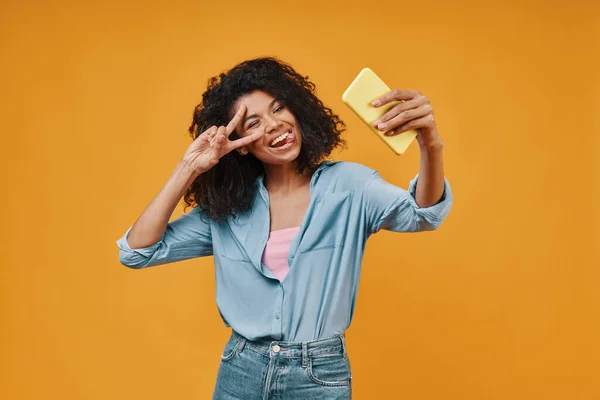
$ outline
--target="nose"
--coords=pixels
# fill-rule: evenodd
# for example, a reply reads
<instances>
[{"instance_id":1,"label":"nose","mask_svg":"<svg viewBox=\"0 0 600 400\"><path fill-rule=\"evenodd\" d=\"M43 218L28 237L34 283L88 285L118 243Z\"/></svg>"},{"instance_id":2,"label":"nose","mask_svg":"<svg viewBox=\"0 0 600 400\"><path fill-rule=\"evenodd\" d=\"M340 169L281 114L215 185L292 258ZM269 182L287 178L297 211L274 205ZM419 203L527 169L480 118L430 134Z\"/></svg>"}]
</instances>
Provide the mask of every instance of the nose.
<instances>
[{"instance_id":1,"label":"nose","mask_svg":"<svg viewBox=\"0 0 600 400\"><path fill-rule=\"evenodd\" d=\"M274 130L278 128L283 124L275 118L274 118L270 116L265 120L265 133L269 133Z\"/></svg>"}]
</instances>

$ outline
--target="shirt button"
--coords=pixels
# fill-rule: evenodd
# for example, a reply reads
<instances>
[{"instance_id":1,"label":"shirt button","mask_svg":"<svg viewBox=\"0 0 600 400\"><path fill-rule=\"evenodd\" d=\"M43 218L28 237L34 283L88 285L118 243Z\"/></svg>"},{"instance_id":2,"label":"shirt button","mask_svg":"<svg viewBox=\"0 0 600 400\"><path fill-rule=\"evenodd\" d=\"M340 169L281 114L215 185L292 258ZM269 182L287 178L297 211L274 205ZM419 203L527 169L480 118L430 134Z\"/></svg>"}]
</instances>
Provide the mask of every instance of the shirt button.
<instances>
[{"instance_id":1,"label":"shirt button","mask_svg":"<svg viewBox=\"0 0 600 400\"><path fill-rule=\"evenodd\" d=\"M281 318L278 316L275 317L277 321L278 320Z\"/></svg>"},{"instance_id":2,"label":"shirt button","mask_svg":"<svg viewBox=\"0 0 600 400\"><path fill-rule=\"evenodd\" d=\"M272 349L274 353L278 353L281 349L279 345L274 345L272 348Z\"/></svg>"}]
</instances>

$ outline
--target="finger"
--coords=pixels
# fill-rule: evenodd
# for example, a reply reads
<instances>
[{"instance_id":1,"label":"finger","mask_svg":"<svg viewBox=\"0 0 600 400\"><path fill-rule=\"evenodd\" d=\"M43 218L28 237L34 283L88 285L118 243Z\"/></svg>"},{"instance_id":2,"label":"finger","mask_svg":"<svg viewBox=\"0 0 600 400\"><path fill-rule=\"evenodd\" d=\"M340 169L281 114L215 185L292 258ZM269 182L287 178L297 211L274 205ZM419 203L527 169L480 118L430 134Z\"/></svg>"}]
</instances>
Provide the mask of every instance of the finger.
<instances>
[{"instance_id":1,"label":"finger","mask_svg":"<svg viewBox=\"0 0 600 400\"><path fill-rule=\"evenodd\" d=\"M420 118L433 112L431 105L427 104L417 108L405 111L398 114L393 118L387 122L382 124L378 125L378 129L384 131L394 129L412 120Z\"/></svg>"},{"instance_id":2,"label":"finger","mask_svg":"<svg viewBox=\"0 0 600 400\"><path fill-rule=\"evenodd\" d=\"M264 136L264 132L260 132L262 133L255 133L251 135L232 141L228 142L230 143L230 147L229 151L248 145L255 141L256 141Z\"/></svg>"},{"instance_id":3,"label":"finger","mask_svg":"<svg viewBox=\"0 0 600 400\"><path fill-rule=\"evenodd\" d=\"M420 118L412 120L400 126L392 131L385 134L387 136L395 136L402 133L410 130L431 127L434 123L434 118L433 114L429 114Z\"/></svg>"},{"instance_id":4,"label":"finger","mask_svg":"<svg viewBox=\"0 0 600 400\"><path fill-rule=\"evenodd\" d=\"M210 133L209 133L208 137L210 141L214 141L215 138L224 131L225 128L221 126L222 127L215 127L215 129Z\"/></svg>"},{"instance_id":5,"label":"finger","mask_svg":"<svg viewBox=\"0 0 600 400\"><path fill-rule=\"evenodd\" d=\"M403 102L395 106L382 116L378 119L373 122L373 126L377 127L382 123L384 123L390 120L400 113L429 103L429 99L425 96L421 96L409 101ZM386 130L383 128L379 130Z\"/></svg>"},{"instance_id":6,"label":"finger","mask_svg":"<svg viewBox=\"0 0 600 400\"><path fill-rule=\"evenodd\" d=\"M215 163L220 159L223 154L224 142L225 144L226 140L225 136L221 135L217 136L215 141L211 144L212 150L210 156L210 160Z\"/></svg>"},{"instance_id":7,"label":"finger","mask_svg":"<svg viewBox=\"0 0 600 400\"><path fill-rule=\"evenodd\" d=\"M215 125L207 134L207 137L211 139L216 135L218 129Z\"/></svg>"},{"instance_id":8,"label":"finger","mask_svg":"<svg viewBox=\"0 0 600 400\"><path fill-rule=\"evenodd\" d=\"M410 100L416 97L420 94L418 91L412 90L401 90L397 89L391 91L375 100L372 104L373 106L378 107L394 101Z\"/></svg>"},{"instance_id":9,"label":"finger","mask_svg":"<svg viewBox=\"0 0 600 400\"><path fill-rule=\"evenodd\" d=\"M214 141L217 136L215 131L215 133L214 134L207 136L207 140L209 141L210 147L213 147Z\"/></svg>"},{"instance_id":10,"label":"finger","mask_svg":"<svg viewBox=\"0 0 600 400\"><path fill-rule=\"evenodd\" d=\"M214 145L219 138L221 137L225 137L226 127L222 126L221 126L217 128L215 135L211 138L209 139L210 145L210 147L214 147Z\"/></svg>"},{"instance_id":11,"label":"finger","mask_svg":"<svg viewBox=\"0 0 600 400\"><path fill-rule=\"evenodd\" d=\"M212 126L200 134L196 139L201 138L199 137L209 138L216 132L217 128L215 125Z\"/></svg>"},{"instance_id":12,"label":"finger","mask_svg":"<svg viewBox=\"0 0 600 400\"><path fill-rule=\"evenodd\" d=\"M229 123L226 128L226 135L229 136L235 129L244 115L246 111L246 106L242 104L238 109L235 115Z\"/></svg>"}]
</instances>

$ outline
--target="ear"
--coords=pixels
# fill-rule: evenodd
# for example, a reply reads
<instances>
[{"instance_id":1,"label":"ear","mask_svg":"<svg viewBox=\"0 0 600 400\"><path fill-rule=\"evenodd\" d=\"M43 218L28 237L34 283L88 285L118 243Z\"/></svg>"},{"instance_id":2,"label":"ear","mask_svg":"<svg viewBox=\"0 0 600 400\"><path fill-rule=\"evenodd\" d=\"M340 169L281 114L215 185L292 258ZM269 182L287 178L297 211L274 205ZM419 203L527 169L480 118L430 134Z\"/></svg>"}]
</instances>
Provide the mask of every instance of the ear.
<instances>
[{"instance_id":1,"label":"ear","mask_svg":"<svg viewBox=\"0 0 600 400\"><path fill-rule=\"evenodd\" d=\"M239 148L238 147L237 151L240 155L244 155L243 156L248 154L248 151L246 147L244 146Z\"/></svg>"}]
</instances>

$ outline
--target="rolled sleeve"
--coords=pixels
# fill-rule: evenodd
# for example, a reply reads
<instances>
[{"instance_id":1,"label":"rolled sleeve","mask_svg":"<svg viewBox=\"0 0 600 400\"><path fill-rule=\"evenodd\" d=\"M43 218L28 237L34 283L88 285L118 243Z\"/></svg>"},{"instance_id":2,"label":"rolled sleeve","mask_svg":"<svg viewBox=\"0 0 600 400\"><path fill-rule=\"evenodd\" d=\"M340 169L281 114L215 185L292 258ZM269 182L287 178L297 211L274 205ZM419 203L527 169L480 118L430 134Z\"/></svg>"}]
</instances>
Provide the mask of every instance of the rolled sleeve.
<instances>
[{"instance_id":1,"label":"rolled sleeve","mask_svg":"<svg viewBox=\"0 0 600 400\"><path fill-rule=\"evenodd\" d=\"M453 198L450 186L446 178L444 182L444 192L439 202L432 206L422 208L417 205L415 197L416 186L418 179L418 175L410 182L408 190L400 188L385 181L374 169L365 188L366 217L370 233L374 233L382 229L399 232L413 232L433 230L437 229L446 217L451 208Z\"/></svg>"},{"instance_id":2,"label":"rolled sleeve","mask_svg":"<svg viewBox=\"0 0 600 400\"><path fill-rule=\"evenodd\" d=\"M181 216L168 224L163 237L156 243L148 247L132 249L127 240L131 227L127 229L124 235L116 242L119 249L119 260L123 265L136 269L170 263L187 259L212 255L212 244L210 224L207 219L200 214L199 210L195 208L187 214Z\"/></svg>"}]
</instances>

